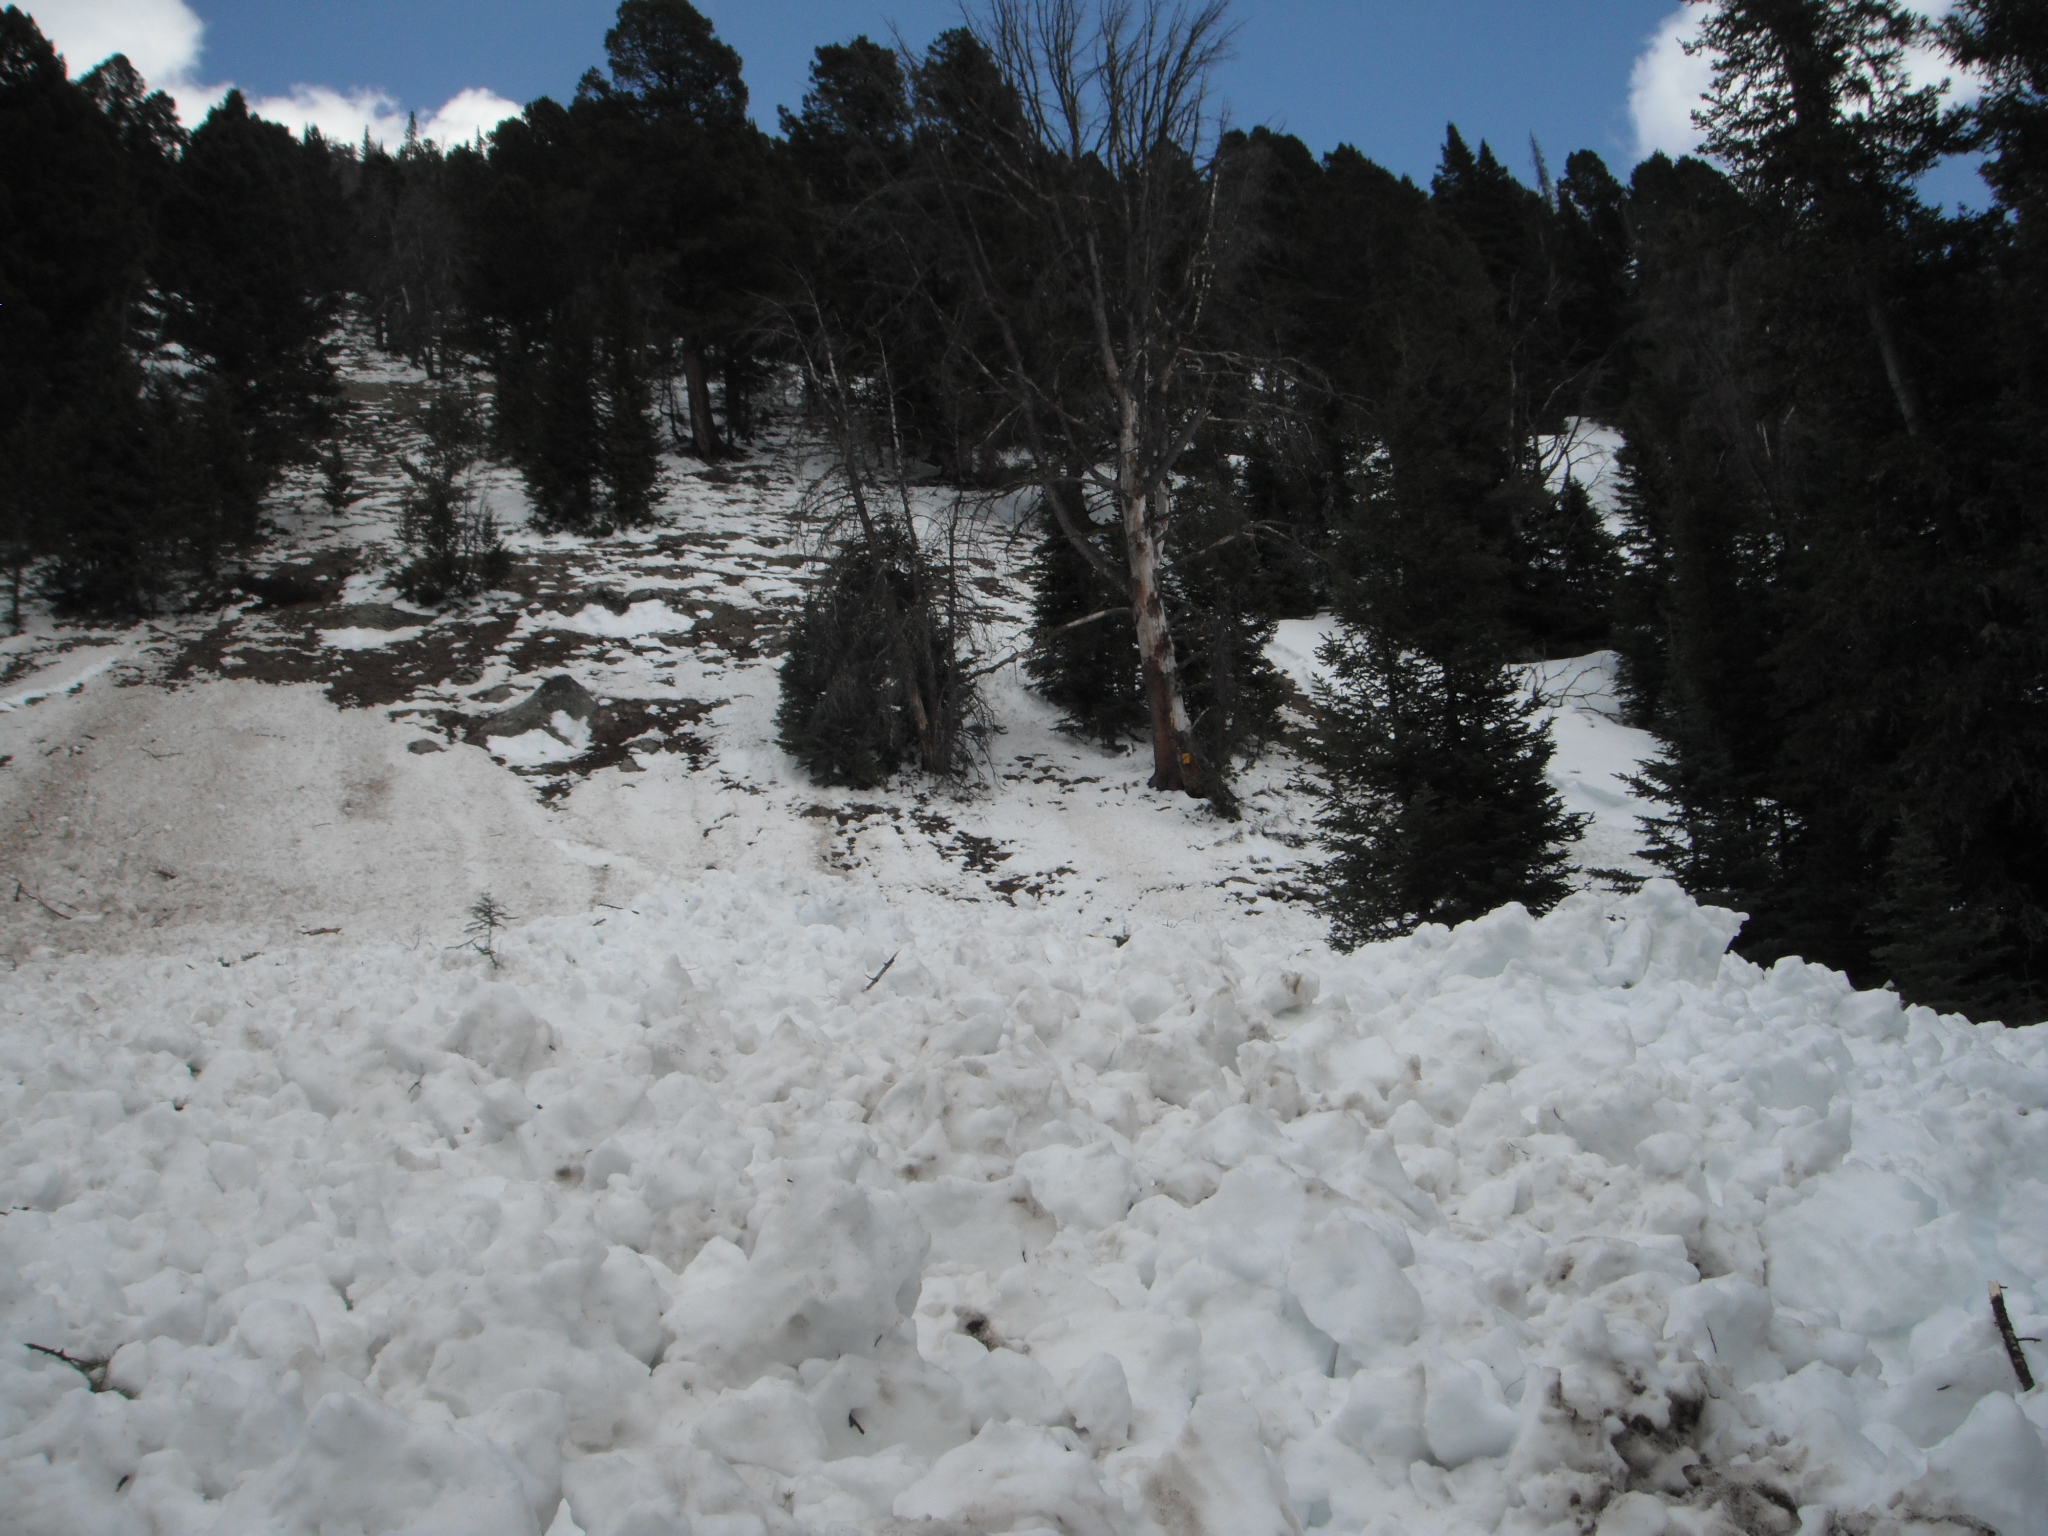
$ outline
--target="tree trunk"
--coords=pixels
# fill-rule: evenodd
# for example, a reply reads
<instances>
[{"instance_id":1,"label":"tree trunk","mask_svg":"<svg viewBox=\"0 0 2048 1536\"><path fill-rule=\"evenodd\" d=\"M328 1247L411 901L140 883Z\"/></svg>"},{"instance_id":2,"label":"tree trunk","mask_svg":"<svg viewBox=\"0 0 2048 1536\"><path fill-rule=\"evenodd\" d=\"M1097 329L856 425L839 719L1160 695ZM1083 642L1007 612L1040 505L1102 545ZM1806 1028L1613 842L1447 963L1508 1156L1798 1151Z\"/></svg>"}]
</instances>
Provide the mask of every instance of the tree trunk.
<instances>
[{"instance_id":1,"label":"tree trunk","mask_svg":"<svg viewBox=\"0 0 2048 1536\"><path fill-rule=\"evenodd\" d=\"M710 400L705 361L701 344L696 337L685 337L681 344L687 387L695 455L707 463L714 462L722 455Z\"/></svg>"},{"instance_id":2,"label":"tree trunk","mask_svg":"<svg viewBox=\"0 0 2048 1536\"><path fill-rule=\"evenodd\" d=\"M1151 719L1155 766L1151 784L1154 789L1183 792L1198 798L1206 794L1205 774L1192 739L1191 725L1181 688L1176 654L1161 590L1159 550L1151 525L1150 510L1153 496L1164 497L1163 487L1150 492L1140 487L1125 496L1125 529L1129 558L1132 607L1135 615L1142 673Z\"/></svg>"},{"instance_id":3,"label":"tree trunk","mask_svg":"<svg viewBox=\"0 0 2048 1536\"><path fill-rule=\"evenodd\" d=\"M1903 361L1891 319L1876 281L1866 275L1864 286L1869 318L1889 382L1909 436L1916 439L1922 436L1923 420L1917 395Z\"/></svg>"},{"instance_id":4,"label":"tree trunk","mask_svg":"<svg viewBox=\"0 0 2048 1536\"><path fill-rule=\"evenodd\" d=\"M735 441L751 442L754 435L749 359L738 345L729 345L726 350L723 372L724 394L728 431Z\"/></svg>"}]
</instances>

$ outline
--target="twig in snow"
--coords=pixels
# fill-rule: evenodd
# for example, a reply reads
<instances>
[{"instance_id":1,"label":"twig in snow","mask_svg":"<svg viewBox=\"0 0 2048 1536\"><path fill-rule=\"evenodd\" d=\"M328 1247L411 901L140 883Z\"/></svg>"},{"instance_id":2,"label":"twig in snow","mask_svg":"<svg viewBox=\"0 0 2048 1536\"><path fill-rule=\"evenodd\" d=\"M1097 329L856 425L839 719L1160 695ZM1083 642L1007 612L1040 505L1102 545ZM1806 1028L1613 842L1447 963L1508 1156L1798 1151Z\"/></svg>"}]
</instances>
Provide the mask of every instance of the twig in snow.
<instances>
[{"instance_id":1,"label":"twig in snow","mask_svg":"<svg viewBox=\"0 0 2048 1536\"><path fill-rule=\"evenodd\" d=\"M2023 1391L2031 1391L2036 1384L2020 1347L2020 1340L2010 1320L2001 1284L1994 1281L1989 1286L1990 1301L1994 1319L2013 1368Z\"/></svg>"},{"instance_id":2,"label":"twig in snow","mask_svg":"<svg viewBox=\"0 0 2048 1536\"><path fill-rule=\"evenodd\" d=\"M863 993L873 990L886 975L900 956L901 950L893 954L880 970L871 978L863 989Z\"/></svg>"},{"instance_id":3,"label":"twig in snow","mask_svg":"<svg viewBox=\"0 0 2048 1536\"><path fill-rule=\"evenodd\" d=\"M52 915L67 921L79 921L78 914L61 911L40 895L37 891L27 888L23 882L17 877L14 901L19 902L26 896Z\"/></svg>"},{"instance_id":4,"label":"twig in snow","mask_svg":"<svg viewBox=\"0 0 2048 1536\"><path fill-rule=\"evenodd\" d=\"M510 915L487 891L469 909L470 920L463 931L468 935L467 944L488 960L494 970L500 963L495 951L495 937L497 932L508 923Z\"/></svg>"},{"instance_id":5,"label":"twig in snow","mask_svg":"<svg viewBox=\"0 0 2048 1536\"><path fill-rule=\"evenodd\" d=\"M109 1390L106 1377L110 1361L74 1357L61 1350L33 1343L24 1343L27 1349L65 1363L81 1373L86 1379L91 1391L97 1393Z\"/></svg>"}]
</instances>

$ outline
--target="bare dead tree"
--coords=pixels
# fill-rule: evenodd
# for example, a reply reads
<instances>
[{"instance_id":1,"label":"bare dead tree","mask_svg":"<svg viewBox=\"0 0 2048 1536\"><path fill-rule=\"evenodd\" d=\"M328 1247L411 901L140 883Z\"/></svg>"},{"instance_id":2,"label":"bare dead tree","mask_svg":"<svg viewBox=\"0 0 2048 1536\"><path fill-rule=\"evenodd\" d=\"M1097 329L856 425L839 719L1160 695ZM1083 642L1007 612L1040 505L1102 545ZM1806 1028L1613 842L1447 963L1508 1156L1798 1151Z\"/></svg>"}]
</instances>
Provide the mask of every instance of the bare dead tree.
<instances>
[{"instance_id":1,"label":"bare dead tree","mask_svg":"<svg viewBox=\"0 0 2048 1536\"><path fill-rule=\"evenodd\" d=\"M1161 586L1175 472L1213 412L1220 380L1236 363L1215 337L1219 289L1235 260L1244 222L1228 164L1218 153L1221 125L1209 82L1232 37L1224 0L989 0L974 29L1012 92L1014 110L978 125L974 144L963 149L941 132L926 132L920 170L952 232L976 315L956 333L974 368L1008 406L1048 509L1074 547L1106 579L1131 593L1152 730L1155 788L1228 800L1218 766L1204 763L1194 738ZM1077 479L1114 512L1123 529L1128 569L1119 572L1088 532L1084 512L1061 488Z\"/></svg>"}]
</instances>

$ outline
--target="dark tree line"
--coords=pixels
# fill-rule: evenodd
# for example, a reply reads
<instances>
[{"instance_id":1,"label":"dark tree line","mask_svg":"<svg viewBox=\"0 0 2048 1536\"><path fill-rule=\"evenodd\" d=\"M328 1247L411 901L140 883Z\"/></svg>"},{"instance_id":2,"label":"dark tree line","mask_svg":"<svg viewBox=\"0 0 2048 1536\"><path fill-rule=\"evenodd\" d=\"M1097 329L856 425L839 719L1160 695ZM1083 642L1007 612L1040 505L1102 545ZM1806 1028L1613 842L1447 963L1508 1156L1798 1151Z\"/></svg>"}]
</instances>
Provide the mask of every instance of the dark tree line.
<instances>
[{"instance_id":1,"label":"dark tree line","mask_svg":"<svg viewBox=\"0 0 2048 1536\"><path fill-rule=\"evenodd\" d=\"M1891 0L1702 0L1717 72L1704 159L1648 159L1623 182L1591 151L1552 169L1532 143L1525 175L1451 128L1430 186L1265 129L1228 130L1206 96L1229 26L1220 4L998 0L915 56L859 38L818 48L806 97L768 136L750 122L740 60L687 0L627 0L571 101L537 100L477 146L335 146L255 121L234 97L189 134L119 59L73 82L19 10L0 18L0 440L14 472L0 481L9 569L75 609L158 605L257 532L257 507L282 464L319 453L333 386L323 340L344 303L432 375L489 377L489 421L475 420L457 380L409 509L420 592L474 586L456 469L487 450L519 467L543 522L595 532L650 517L664 450L711 463L744 451L776 389L798 391L832 462L816 498L826 575L793 634L781 724L787 745L820 776L851 783L963 765L983 667L948 541L965 495L1030 509L1019 553L1037 604L1025 673L1079 735L1149 752L1153 784L1234 811L1233 764L1278 734L1287 690L1263 656L1276 620L1329 612L1337 621L1304 750L1326 786L1322 898L1346 943L1562 895L1576 826L1544 779L1549 750L1516 664L1616 649L1635 720L1658 735L1647 852L1700 896L1747 910L1746 955L1806 954L1938 1005L2012 1014L2040 1008L2048 952L2048 621L2041 499L2048 416L2048 31L2028 0L1966 0L1936 29ZM1559 448L1592 421L1623 434L1621 507L1603 514ZM1929 41L1989 82L1967 113L1904 78L1905 49ZM1971 215L1925 204L1919 176L1955 153L1982 159L1995 204Z\"/></svg>"},{"instance_id":2,"label":"dark tree line","mask_svg":"<svg viewBox=\"0 0 2048 1536\"><path fill-rule=\"evenodd\" d=\"M324 431L334 384L326 343L340 286L347 214L328 146L251 117L234 92L188 135L169 103L117 55L75 82L28 17L12 6L0 12L0 434L0 527L16 624L23 585L32 572L65 608L133 613L163 601L234 547L257 537L260 501L274 474Z\"/></svg>"},{"instance_id":3,"label":"dark tree line","mask_svg":"<svg viewBox=\"0 0 2048 1536\"><path fill-rule=\"evenodd\" d=\"M1636 262L1627 346L1628 565L1616 617L1636 711L1665 744L1646 781L1662 805L1651 851L1691 889L1751 913L1742 948L1759 961L1794 952L1828 960L1867 984L1891 978L1913 999L1981 1014L2038 1015L2048 974L2048 571L2043 564L2043 183L2048 37L2037 5L1969 0L1931 38L1990 81L1973 113L1945 112L1932 87L1904 77L1904 50L1928 34L1913 13L1869 0L1722 0L1706 30L1722 62L1703 125L1719 168L1656 158L1636 170L1627 204ZM1950 214L1921 201L1914 181L1944 153L1981 153L1997 203L1987 214Z\"/></svg>"}]
</instances>

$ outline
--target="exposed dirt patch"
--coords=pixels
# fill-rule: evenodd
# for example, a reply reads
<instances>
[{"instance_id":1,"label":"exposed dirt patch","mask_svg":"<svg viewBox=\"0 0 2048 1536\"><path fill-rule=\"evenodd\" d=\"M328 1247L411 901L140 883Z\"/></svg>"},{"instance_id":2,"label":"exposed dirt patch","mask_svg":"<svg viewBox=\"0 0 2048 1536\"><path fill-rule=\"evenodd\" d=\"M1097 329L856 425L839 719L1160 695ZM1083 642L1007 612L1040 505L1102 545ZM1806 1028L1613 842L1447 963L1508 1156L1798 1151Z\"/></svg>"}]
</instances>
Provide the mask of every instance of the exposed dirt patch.
<instances>
[{"instance_id":1,"label":"exposed dirt patch","mask_svg":"<svg viewBox=\"0 0 2048 1536\"><path fill-rule=\"evenodd\" d=\"M914 813L915 823L942 853L959 862L968 872L985 874L993 872L1013 855L995 839L980 836L960 829L946 817L935 812L921 810Z\"/></svg>"}]
</instances>

